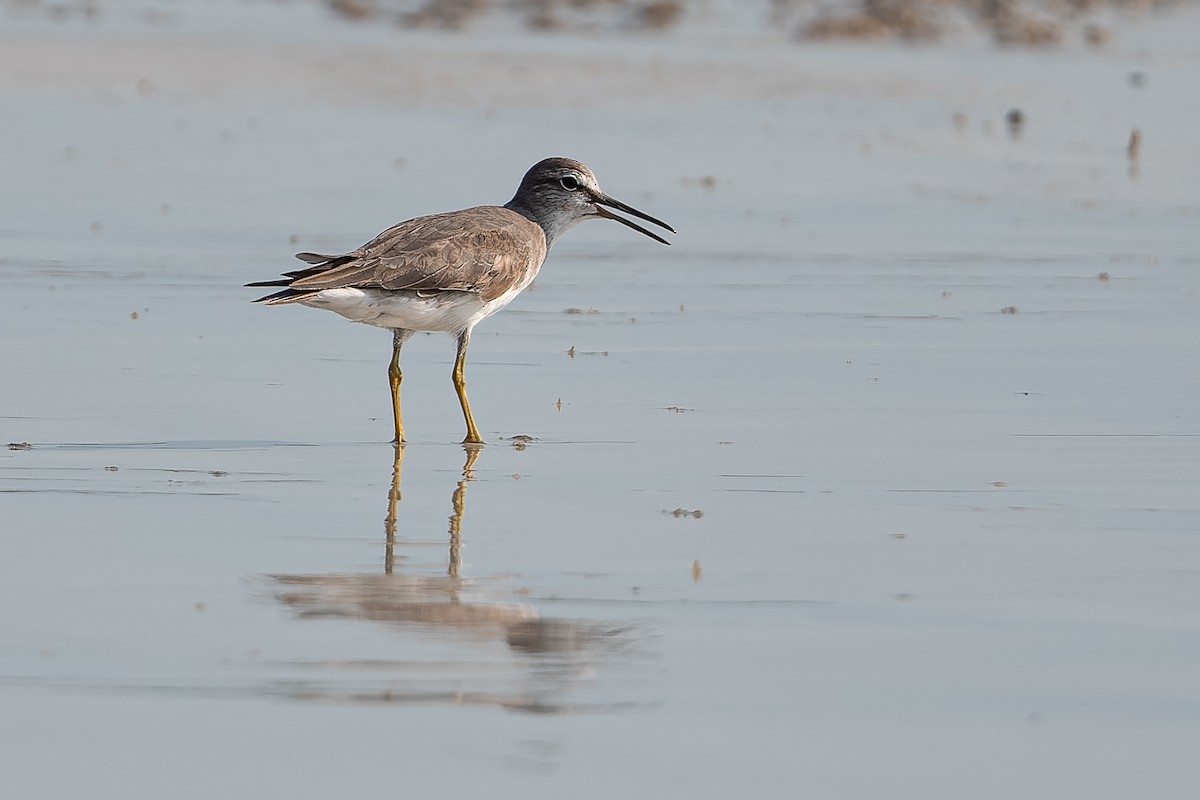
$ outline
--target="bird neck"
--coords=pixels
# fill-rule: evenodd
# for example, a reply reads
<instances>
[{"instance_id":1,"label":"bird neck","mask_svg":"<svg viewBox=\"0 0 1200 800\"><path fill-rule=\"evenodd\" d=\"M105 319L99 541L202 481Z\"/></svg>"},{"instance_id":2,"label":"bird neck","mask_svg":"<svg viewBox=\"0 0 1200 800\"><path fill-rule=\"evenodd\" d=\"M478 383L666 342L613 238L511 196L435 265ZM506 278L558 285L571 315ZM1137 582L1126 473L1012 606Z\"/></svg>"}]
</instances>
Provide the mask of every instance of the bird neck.
<instances>
[{"instance_id":1,"label":"bird neck","mask_svg":"<svg viewBox=\"0 0 1200 800\"><path fill-rule=\"evenodd\" d=\"M534 208L515 197L503 206L516 212L536 223L541 227L546 238L547 250L553 245L557 238L583 220L573 214L565 213L561 210L549 210L542 208Z\"/></svg>"}]
</instances>

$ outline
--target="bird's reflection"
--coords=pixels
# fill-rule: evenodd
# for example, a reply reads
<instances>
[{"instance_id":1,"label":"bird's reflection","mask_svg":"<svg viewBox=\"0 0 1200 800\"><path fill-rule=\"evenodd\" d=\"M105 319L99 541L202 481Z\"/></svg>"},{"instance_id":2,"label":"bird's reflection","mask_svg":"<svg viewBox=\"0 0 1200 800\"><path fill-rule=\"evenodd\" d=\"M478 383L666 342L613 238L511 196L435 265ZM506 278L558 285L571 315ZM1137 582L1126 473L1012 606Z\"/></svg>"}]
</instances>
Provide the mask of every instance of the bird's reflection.
<instances>
[{"instance_id":1,"label":"bird's reflection","mask_svg":"<svg viewBox=\"0 0 1200 800\"><path fill-rule=\"evenodd\" d=\"M458 578L461 561L461 523L465 508L466 487L468 483L474 479L474 466L482 450L482 446L469 444L463 446L466 453L466 460L461 473L461 477L452 496L452 504L453 512L450 519L450 550L447 574L453 578ZM402 475L405 447L398 445L392 469L392 479L389 495L388 511L385 521L386 546L385 551L385 574L393 575L395 563L395 540L401 491Z\"/></svg>"},{"instance_id":2,"label":"bird's reflection","mask_svg":"<svg viewBox=\"0 0 1200 800\"><path fill-rule=\"evenodd\" d=\"M502 577L468 579L461 577L462 530L468 493L483 448L464 444L465 461L452 492L447 568L438 574L407 571L401 551L407 538L397 538L401 515L403 469L408 445L395 449L385 520L384 573L358 574L274 575L278 599L301 618L352 618L368 620L416 634L432 634L437 638L426 651L407 652L403 660L326 657L290 663L296 668L334 672L319 681L289 681L280 691L298 698L499 705L528 711L553 712L622 706L633 701L609 696L595 679L599 665L615 666L636 661L640 637L637 626L545 618L532 603L515 601L519 593ZM446 643L466 645L468 650L446 652ZM428 641L428 636L418 636L412 642ZM355 670L347 683L346 669Z\"/></svg>"}]
</instances>

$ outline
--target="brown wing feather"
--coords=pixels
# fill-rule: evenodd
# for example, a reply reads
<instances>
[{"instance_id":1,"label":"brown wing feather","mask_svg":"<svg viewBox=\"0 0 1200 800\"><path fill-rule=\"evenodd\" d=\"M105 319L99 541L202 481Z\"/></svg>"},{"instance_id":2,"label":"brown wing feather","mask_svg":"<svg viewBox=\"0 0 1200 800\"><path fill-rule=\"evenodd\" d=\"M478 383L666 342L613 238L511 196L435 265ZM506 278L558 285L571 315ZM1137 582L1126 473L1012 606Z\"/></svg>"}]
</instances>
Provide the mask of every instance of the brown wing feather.
<instances>
[{"instance_id":1,"label":"brown wing feather","mask_svg":"<svg viewBox=\"0 0 1200 800\"><path fill-rule=\"evenodd\" d=\"M398 224L351 253L330 259L323 267L311 267L297 272L288 288L306 293L335 288L377 288L393 290L433 290L478 292L484 300L494 299L515 283L531 263L539 265L546 255L545 238L540 226L520 214L502 207L482 206L461 211L418 218Z\"/></svg>"}]
</instances>

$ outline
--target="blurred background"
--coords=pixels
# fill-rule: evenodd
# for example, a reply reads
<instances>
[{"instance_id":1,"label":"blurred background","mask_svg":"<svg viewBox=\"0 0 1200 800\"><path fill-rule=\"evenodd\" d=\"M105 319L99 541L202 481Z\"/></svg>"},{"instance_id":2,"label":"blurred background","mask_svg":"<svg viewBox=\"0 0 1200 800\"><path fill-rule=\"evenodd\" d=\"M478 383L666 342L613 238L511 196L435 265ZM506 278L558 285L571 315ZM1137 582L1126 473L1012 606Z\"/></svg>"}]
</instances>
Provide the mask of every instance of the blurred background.
<instances>
[{"instance_id":1,"label":"blurred background","mask_svg":"<svg viewBox=\"0 0 1200 800\"><path fill-rule=\"evenodd\" d=\"M0 0L0 445L0 786L8 797L459 796L723 798L748 793L853 797L1195 797L1200 785L1192 744L1200 713L1198 622L1200 437L1200 203L1200 9L1195 2L648 0ZM485 449L464 452L447 336L417 336L405 349L406 448L393 450L386 372L390 336L310 309L255 307L246 284L295 268L294 251L346 252L404 218L509 199L529 165L556 154L585 161L608 193L674 225L671 248L611 224L583 224L558 243L533 287L475 331L468 375Z\"/></svg>"}]
</instances>

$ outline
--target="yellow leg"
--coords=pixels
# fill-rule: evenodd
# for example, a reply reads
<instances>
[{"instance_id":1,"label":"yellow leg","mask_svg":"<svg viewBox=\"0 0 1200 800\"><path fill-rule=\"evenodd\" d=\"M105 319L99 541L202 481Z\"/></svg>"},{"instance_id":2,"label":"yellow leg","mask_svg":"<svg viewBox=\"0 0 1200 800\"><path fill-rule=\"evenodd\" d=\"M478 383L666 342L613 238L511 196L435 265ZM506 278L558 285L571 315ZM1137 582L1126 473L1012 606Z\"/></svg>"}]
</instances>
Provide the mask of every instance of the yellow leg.
<instances>
[{"instance_id":1,"label":"yellow leg","mask_svg":"<svg viewBox=\"0 0 1200 800\"><path fill-rule=\"evenodd\" d=\"M401 395L402 373L400 367L400 359L401 349L405 341L412 336L412 331L395 329L393 339L393 353L388 372L391 391L394 417L395 435L393 442L399 445L405 443L401 407Z\"/></svg>"},{"instance_id":2,"label":"yellow leg","mask_svg":"<svg viewBox=\"0 0 1200 800\"><path fill-rule=\"evenodd\" d=\"M466 392L465 369L466 354L470 339L469 329L458 338L458 350L453 372L453 381L463 412L467 428L467 435L462 444L484 444L483 440L480 435L473 418Z\"/></svg>"}]
</instances>

